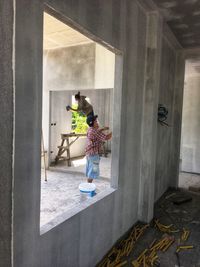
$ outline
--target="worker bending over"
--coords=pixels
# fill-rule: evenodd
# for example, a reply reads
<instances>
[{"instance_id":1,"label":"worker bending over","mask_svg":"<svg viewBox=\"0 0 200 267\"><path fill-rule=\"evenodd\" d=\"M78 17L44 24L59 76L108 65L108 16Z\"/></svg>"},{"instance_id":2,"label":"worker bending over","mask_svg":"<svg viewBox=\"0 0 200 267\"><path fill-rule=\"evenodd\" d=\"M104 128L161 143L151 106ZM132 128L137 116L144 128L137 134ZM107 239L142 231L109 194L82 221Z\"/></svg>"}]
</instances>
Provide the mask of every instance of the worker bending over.
<instances>
[{"instance_id":1,"label":"worker bending over","mask_svg":"<svg viewBox=\"0 0 200 267\"><path fill-rule=\"evenodd\" d=\"M85 153L86 151L86 177L88 178L87 182L92 183L93 179L95 179L99 178L99 173L100 153L101 147L105 141L111 139L112 135L112 132L111 132L107 134L103 133L104 130L108 130L110 128L106 127L101 129L99 129L99 125L97 119L98 115L89 115L87 118L87 123L89 127L87 134L87 139L86 148Z\"/></svg>"}]
</instances>

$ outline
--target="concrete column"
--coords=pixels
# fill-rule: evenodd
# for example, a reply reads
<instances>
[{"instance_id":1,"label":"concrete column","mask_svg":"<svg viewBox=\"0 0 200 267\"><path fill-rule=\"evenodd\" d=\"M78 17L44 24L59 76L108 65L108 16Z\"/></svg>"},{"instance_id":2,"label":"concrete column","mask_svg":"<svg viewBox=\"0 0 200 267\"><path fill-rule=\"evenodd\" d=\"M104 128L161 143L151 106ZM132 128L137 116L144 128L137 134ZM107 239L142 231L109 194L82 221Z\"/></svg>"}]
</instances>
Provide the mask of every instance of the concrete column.
<instances>
[{"instance_id":1,"label":"concrete column","mask_svg":"<svg viewBox=\"0 0 200 267\"><path fill-rule=\"evenodd\" d=\"M1 116L0 121L0 168L1 172L0 179L0 249L0 266L11 266L12 248L11 242L12 236L11 232L12 230L12 164L13 142L13 68L13 22L14 18L13 5L13 1L9 0L5 1L3 0L0 4L0 20L1 24L0 37L1 42L0 49L0 112Z\"/></svg>"},{"instance_id":2,"label":"concrete column","mask_svg":"<svg viewBox=\"0 0 200 267\"><path fill-rule=\"evenodd\" d=\"M144 87L143 108L142 125L141 148L141 159L140 182L139 202L138 207L138 214L139 220L143 221L148 222L153 218L154 196L155 172L156 155L157 131L157 114L159 91L160 64L161 54L161 43L162 21L157 13L149 13L147 23L147 27L146 56L146 61L145 80Z\"/></svg>"},{"instance_id":3,"label":"concrete column","mask_svg":"<svg viewBox=\"0 0 200 267\"><path fill-rule=\"evenodd\" d=\"M172 123L173 127L172 128L172 132L171 151L171 168L170 186L172 187L176 187L178 186L179 166L180 153L181 131L182 117L183 95L184 82L185 64L185 58L184 53L180 51L181 52L177 52L176 61L176 67L174 92L173 105L173 110L172 115L173 113Z\"/></svg>"},{"instance_id":4,"label":"concrete column","mask_svg":"<svg viewBox=\"0 0 200 267\"><path fill-rule=\"evenodd\" d=\"M14 181L14 187L13 191L14 196L13 227L13 257L14 267L21 266L39 266L35 261L39 254L39 246L37 242L39 238L40 204L41 160L41 142L42 116L42 71L43 15L43 1L35 1L17 0L16 3L15 47L16 51L15 56L16 67L15 72L15 129L14 136L15 140L14 149L14 167L13 171Z\"/></svg>"}]
</instances>

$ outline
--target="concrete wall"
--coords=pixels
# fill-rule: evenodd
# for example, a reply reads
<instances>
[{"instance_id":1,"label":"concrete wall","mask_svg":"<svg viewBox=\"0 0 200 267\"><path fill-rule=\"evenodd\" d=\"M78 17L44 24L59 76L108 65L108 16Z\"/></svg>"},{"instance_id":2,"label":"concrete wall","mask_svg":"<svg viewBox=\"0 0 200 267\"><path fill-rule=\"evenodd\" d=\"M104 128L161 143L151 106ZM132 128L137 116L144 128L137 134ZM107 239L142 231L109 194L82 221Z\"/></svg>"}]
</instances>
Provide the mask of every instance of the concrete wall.
<instances>
[{"instance_id":1,"label":"concrete wall","mask_svg":"<svg viewBox=\"0 0 200 267\"><path fill-rule=\"evenodd\" d=\"M114 165L113 169L119 170L119 175L114 182L116 190L106 195L102 200L92 202L93 204L44 234L40 235L39 223L40 205L40 146L42 122L42 27L43 1L35 0L18 0L16 4L16 90L15 95L16 103L15 132L14 203L13 242L14 266L25 267L68 266L93 267L102 257L120 236L126 232L139 218L138 207L143 209L140 218L148 221L152 218L153 210L153 198L154 184L148 183L148 173L150 173L150 181L153 181L155 166L155 149L151 157L152 146L156 145L155 132L157 104L153 97L158 98L158 87L159 75L157 75L161 45L158 37L162 30L159 16L155 13L147 15L146 11L134 0L97 1L79 0L70 1L56 0L47 0L48 5L52 7L51 13L59 15L60 19L74 25L87 33L89 32L94 39L104 44L117 53L122 52L123 58L122 93L119 89L120 85L116 83L114 94L114 121L113 142L119 145L119 158L116 152L113 158L120 166ZM174 165L170 168L168 178L174 174L174 181L177 181L178 160L179 156L176 151L179 146L181 113L181 84L182 78L180 68L182 61L181 55L176 57L176 76L174 88L174 102L172 144L171 153ZM149 140L145 142L148 127L150 129ZM120 70L116 68L117 77L121 75ZM122 62L119 55L116 62ZM148 200L151 205L145 206ZM158 38L153 38L155 33ZM139 205L141 200L144 205ZM147 216L142 215L147 212ZM122 102L121 108L120 98Z\"/></svg>"},{"instance_id":2,"label":"concrete wall","mask_svg":"<svg viewBox=\"0 0 200 267\"><path fill-rule=\"evenodd\" d=\"M95 47L95 71L94 84L94 88L114 88L114 78L115 58L115 54L104 48L103 46L96 44Z\"/></svg>"},{"instance_id":3,"label":"concrete wall","mask_svg":"<svg viewBox=\"0 0 200 267\"><path fill-rule=\"evenodd\" d=\"M1 153L0 162L0 168L1 172L0 179L0 249L0 266L11 266L11 245L12 235L11 231L12 223L12 164L13 142L13 80L12 58L13 46L13 1L9 0L10 1L1 1L0 6L0 24L1 22L0 38L1 42L0 47L0 155Z\"/></svg>"},{"instance_id":4,"label":"concrete wall","mask_svg":"<svg viewBox=\"0 0 200 267\"><path fill-rule=\"evenodd\" d=\"M178 180L180 149L181 121L183 94L184 72L184 58L183 53L179 53L177 50L177 46L171 40L172 36L170 36L168 32L165 31L162 40L161 62L160 69L160 73L159 96L158 103L164 105L168 110L168 117L166 121L170 127L162 126L159 122L157 125L157 133L156 156L155 186L155 196L154 194L155 201L166 191L168 187L177 187L178 183Z\"/></svg>"},{"instance_id":5,"label":"concrete wall","mask_svg":"<svg viewBox=\"0 0 200 267\"><path fill-rule=\"evenodd\" d=\"M167 38L163 38L162 43L161 63L160 74L159 104L163 104L168 110L168 117L166 121L169 125L169 127L163 126L159 123L157 129L157 147L156 162L155 185L155 201L165 192L168 187L177 187L177 178L179 169L180 145L181 123L183 93L184 71L184 57L177 52L175 48L169 41Z\"/></svg>"},{"instance_id":6,"label":"concrete wall","mask_svg":"<svg viewBox=\"0 0 200 267\"><path fill-rule=\"evenodd\" d=\"M158 103L164 105L168 110L168 118L166 122L170 125L170 127L164 126L158 123L157 130L157 145L156 162L155 185L155 201L166 191L170 184L169 176L169 172L171 165L171 159L170 161L171 153L171 145L172 129L173 125L172 122L173 109L174 87L175 80L176 56L176 52L166 39L162 37L162 46L160 75L159 96Z\"/></svg>"},{"instance_id":7,"label":"concrete wall","mask_svg":"<svg viewBox=\"0 0 200 267\"><path fill-rule=\"evenodd\" d=\"M44 66L43 70L44 78L44 90L54 91L58 90L58 91L79 89L90 88L94 88L95 62L95 44L93 43L63 48L53 49L48 50L44 52Z\"/></svg>"},{"instance_id":8,"label":"concrete wall","mask_svg":"<svg viewBox=\"0 0 200 267\"><path fill-rule=\"evenodd\" d=\"M200 144L199 140L200 136L200 76L196 75L190 75L186 73L185 83L184 90L183 109L182 128L182 135L181 164L181 170L188 172L200 173Z\"/></svg>"},{"instance_id":9,"label":"concrete wall","mask_svg":"<svg viewBox=\"0 0 200 267\"><path fill-rule=\"evenodd\" d=\"M49 91L59 91L89 88L94 88L95 64L95 44L93 43L88 44L70 47L65 48L53 49L45 51L44 50L43 61L43 110L42 125L44 138L44 142L45 150L49 150L49 128L50 120L49 122L50 108L51 110L50 104Z\"/></svg>"}]
</instances>

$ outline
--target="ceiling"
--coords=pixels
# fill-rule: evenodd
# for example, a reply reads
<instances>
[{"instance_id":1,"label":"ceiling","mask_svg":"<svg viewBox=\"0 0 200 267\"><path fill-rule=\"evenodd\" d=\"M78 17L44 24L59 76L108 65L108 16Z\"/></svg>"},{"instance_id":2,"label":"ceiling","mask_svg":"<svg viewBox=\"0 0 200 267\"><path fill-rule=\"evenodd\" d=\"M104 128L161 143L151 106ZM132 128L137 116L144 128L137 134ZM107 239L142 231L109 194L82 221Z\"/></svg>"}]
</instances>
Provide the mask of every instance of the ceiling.
<instances>
[{"instance_id":1,"label":"ceiling","mask_svg":"<svg viewBox=\"0 0 200 267\"><path fill-rule=\"evenodd\" d=\"M153 0L156 5L164 17L167 23L183 48L196 48L200 47L200 0ZM51 16L44 12L44 49L49 49L76 45L85 43L92 42L92 41L83 35Z\"/></svg>"},{"instance_id":2,"label":"ceiling","mask_svg":"<svg viewBox=\"0 0 200 267\"><path fill-rule=\"evenodd\" d=\"M169 26L183 48L195 48L200 47L200 0L153 0L165 18Z\"/></svg>"},{"instance_id":3,"label":"ceiling","mask_svg":"<svg viewBox=\"0 0 200 267\"><path fill-rule=\"evenodd\" d=\"M85 36L58 20L51 16L46 13L44 13L44 28L43 49L45 50L52 49L77 45L93 42Z\"/></svg>"}]
</instances>

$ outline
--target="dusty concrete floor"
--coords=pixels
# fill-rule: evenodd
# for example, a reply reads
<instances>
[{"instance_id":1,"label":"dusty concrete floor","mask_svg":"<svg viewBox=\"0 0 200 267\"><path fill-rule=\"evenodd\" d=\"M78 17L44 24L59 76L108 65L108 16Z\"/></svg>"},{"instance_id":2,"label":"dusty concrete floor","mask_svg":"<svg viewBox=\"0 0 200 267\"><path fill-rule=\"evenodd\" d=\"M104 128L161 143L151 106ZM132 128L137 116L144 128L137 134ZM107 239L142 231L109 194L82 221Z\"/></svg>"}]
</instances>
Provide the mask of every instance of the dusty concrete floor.
<instances>
[{"instance_id":1,"label":"dusty concrete floor","mask_svg":"<svg viewBox=\"0 0 200 267\"><path fill-rule=\"evenodd\" d=\"M85 159L74 162L73 167L69 168L65 162L60 164L54 168L53 167L51 171L47 171L47 182L44 181L44 171L42 171L41 184L41 198L40 225L41 227L63 213L72 210L80 204L84 202L88 199L85 195L81 195L79 191L78 187L81 182L86 182L86 178L84 174L85 170ZM111 158L102 158L100 164L100 179L96 180L95 179L96 191L97 194L104 191L110 187L110 172Z\"/></svg>"},{"instance_id":2,"label":"dusty concrete floor","mask_svg":"<svg viewBox=\"0 0 200 267\"><path fill-rule=\"evenodd\" d=\"M179 186L180 188L189 189L190 186L195 187L200 188L200 175L196 174L189 173L185 172L180 172L179 175Z\"/></svg>"},{"instance_id":3,"label":"dusty concrete floor","mask_svg":"<svg viewBox=\"0 0 200 267\"><path fill-rule=\"evenodd\" d=\"M56 165L52 167L49 168L52 170L54 170L68 172L85 174L86 158L84 157L85 158L74 160L72 161L72 165L70 168L67 164L66 161L61 161ZM109 153L107 157L101 157L100 166L100 176L106 178L110 178L111 176L111 156Z\"/></svg>"},{"instance_id":4,"label":"dusty concrete floor","mask_svg":"<svg viewBox=\"0 0 200 267\"><path fill-rule=\"evenodd\" d=\"M181 235L181 231L176 233L168 234L175 237L175 241L167 251L163 252L159 251L158 254L159 259L158 264L152 266L171 267L200 267L200 194L183 191L170 190L164 194L160 200L156 203L154 215L162 224L166 225L173 224L174 229L182 230L183 227L189 230L190 234L187 241L178 242ZM128 267L133 266L132 261L136 259L147 247L148 249L150 245L155 238L158 240L163 237L163 232L154 227L154 222L152 221L150 225L136 243L129 257L124 256L120 261L125 263L124 267ZM178 197L181 197L184 196L192 196L192 201L180 205L176 205L172 202ZM178 253L179 263L175 252L179 244L184 245L191 245L195 247L193 249L183 250ZM126 239L130 234L130 232L124 236L123 239ZM120 240L114 247L119 247ZM143 264L138 266L144 266L148 266ZM117 265L111 265L114 266L119 266Z\"/></svg>"},{"instance_id":5,"label":"dusty concrete floor","mask_svg":"<svg viewBox=\"0 0 200 267\"><path fill-rule=\"evenodd\" d=\"M82 202L87 200L81 196L78 189L78 185L86 180L84 173L85 173L85 158L72 161L72 167L67 166L66 162L61 162L57 165L50 170L52 171L47 171L48 180L46 183L44 180L44 172L42 172L41 187L41 207L40 222L41 226L46 224L57 216L68 210L72 209ZM100 165L101 179L95 182L97 187L97 193L101 192L105 190L110 187L111 165L111 157L110 155L106 158L102 156ZM198 175L181 172L179 178L179 187L187 189L191 186L200 186L200 175Z\"/></svg>"}]
</instances>

